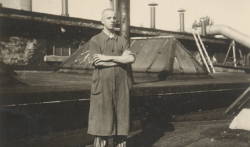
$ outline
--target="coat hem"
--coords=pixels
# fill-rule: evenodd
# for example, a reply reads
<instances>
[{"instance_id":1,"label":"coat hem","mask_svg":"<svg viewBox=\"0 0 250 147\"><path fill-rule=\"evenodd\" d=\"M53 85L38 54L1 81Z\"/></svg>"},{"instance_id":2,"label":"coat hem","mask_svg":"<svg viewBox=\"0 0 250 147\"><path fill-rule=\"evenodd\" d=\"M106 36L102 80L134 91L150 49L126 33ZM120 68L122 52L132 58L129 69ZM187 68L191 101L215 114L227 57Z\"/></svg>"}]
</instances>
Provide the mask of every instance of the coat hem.
<instances>
[{"instance_id":1,"label":"coat hem","mask_svg":"<svg viewBox=\"0 0 250 147\"><path fill-rule=\"evenodd\" d=\"M98 136L112 136L117 135L124 136L128 136L128 134L101 134L97 133L87 132L87 134Z\"/></svg>"}]
</instances>

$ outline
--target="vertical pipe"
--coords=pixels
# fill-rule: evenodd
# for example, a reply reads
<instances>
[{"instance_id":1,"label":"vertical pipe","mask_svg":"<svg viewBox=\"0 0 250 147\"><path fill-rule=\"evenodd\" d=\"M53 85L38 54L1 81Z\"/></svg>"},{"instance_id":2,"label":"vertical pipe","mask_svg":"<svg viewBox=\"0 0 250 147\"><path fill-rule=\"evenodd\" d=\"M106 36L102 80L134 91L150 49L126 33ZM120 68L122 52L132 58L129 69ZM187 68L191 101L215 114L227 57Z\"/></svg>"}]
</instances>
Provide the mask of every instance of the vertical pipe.
<instances>
[{"instance_id":1,"label":"vertical pipe","mask_svg":"<svg viewBox=\"0 0 250 147\"><path fill-rule=\"evenodd\" d=\"M180 32L185 32L184 25L184 14L185 10L184 9L181 9L177 11L180 12Z\"/></svg>"},{"instance_id":2,"label":"vertical pipe","mask_svg":"<svg viewBox=\"0 0 250 147\"><path fill-rule=\"evenodd\" d=\"M117 14L117 12L118 8L117 10L118 5L117 0L113 0L113 8L112 8Z\"/></svg>"},{"instance_id":3,"label":"vertical pipe","mask_svg":"<svg viewBox=\"0 0 250 147\"><path fill-rule=\"evenodd\" d=\"M32 0L20 0L20 9L23 10L28 11L32 11Z\"/></svg>"},{"instance_id":4,"label":"vertical pipe","mask_svg":"<svg viewBox=\"0 0 250 147\"><path fill-rule=\"evenodd\" d=\"M118 5L118 0L110 0L110 8L114 10L116 13L117 11L118 7L117 9Z\"/></svg>"},{"instance_id":5,"label":"vertical pipe","mask_svg":"<svg viewBox=\"0 0 250 147\"><path fill-rule=\"evenodd\" d=\"M130 0L120 0L119 2L120 18L121 19L120 22L120 36L124 37L125 38L129 41L130 41Z\"/></svg>"},{"instance_id":6,"label":"vertical pipe","mask_svg":"<svg viewBox=\"0 0 250 147\"><path fill-rule=\"evenodd\" d=\"M118 22L119 20L119 14L120 16L118 9L118 0L113 0L113 10L115 11L117 19Z\"/></svg>"},{"instance_id":7,"label":"vertical pipe","mask_svg":"<svg viewBox=\"0 0 250 147\"><path fill-rule=\"evenodd\" d=\"M110 8L114 10L116 14L117 21L118 23L120 19L120 15L118 9L119 11L118 6L118 0L110 0Z\"/></svg>"},{"instance_id":8,"label":"vertical pipe","mask_svg":"<svg viewBox=\"0 0 250 147\"><path fill-rule=\"evenodd\" d=\"M151 13L150 18L150 28L155 28L155 7L152 6L150 9L150 15Z\"/></svg>"},{"instance_id":9,"label":"vertical pipe","mask_svg":"<svg viewBox=\"0 0 250 147\"><path fill-rule=\"evenodd\" d=\"M113 0L110 0L110 8L113 9L114 9L113 2Z\"/></svg>"},{"instance_id":10,"label":"vertical pipe","mask_svg":"<svg viewBox=\"0 0 250 147\"><path fill-rule=\"evenodd\" d=\"M119 0L120 19L120 36L121 36L127 39L127 40L130 45L130 0ZM130 78L131 76L132 83L134 83L133 75L132 71L132 67L131 64L128 64L127 67L127 73Z\"/></svg>"},{"instance_id":11,"label":"vertical pipe","mask_svg":"<svg viewBox=\"0 0 250 147\"><path fill-rule=\"evenodd\" d=\"M202 31L201 35L206 36L206 28L205 21L202 21L201 24Z\"/></svg>"},{"instance_id":12,"label":"vertical pipe","mask_svg":"<svg viewBox=\"0 0 250 147\"><path fill-rule=\"evenodd\" d=\"M201 34L202 36L206 36L206 29L205 18L201 18Z\"/></svg>"},{"instance_id":13,"label":"vertical pipe","mask_svg":"<svg viewBox=\"0 0 250 147\"><path fill-rule=\"evenodd\" d=\"M153 15L152 17L153 13L153 7L150 7L150 28L153 28L153 23L152 19Z\"/></svg>"},{"instance_id":14,"label":"vertical pipe","mask_svg":"<svg viewBox=\"0 0 250 147\"><path fill-rule=\"evenodd\" d=\"M152 22L152 27L150 28L155 28L155 7L151 7L152 9L152 16L151 14L152 18L151 20Z\"/></svg>"},{"instance_id":15,"label":"vertical pipe","mask_svg":"<svg viewBox=\"0 0 250 147\"><path fill-rule=\"evenodd\" d=\"M150 28L154 28L155 30L155 6L157 6L159 5L155 3L152 3L148 4L150 7Z\"/></svg>"},{"instance_id":16,"label":"vertical pipe","mask_svg":"<svg viewBox=\"0 0 250 147\"><path fill-rule=\"evenodd\" d=\"M68 0L62 0L62 12L61 16L65 16L69 17L68 10Z\"/></svg>"},{"instance_id":17,"label":"vertical pipe","mask_svg":"<svg viewBox=\"0 0 250 147\"><path fill-rule=\"evenodd\" d=\"M180 32L184 32L184 13L180 13Z\"/></svg>"}]
</instances>

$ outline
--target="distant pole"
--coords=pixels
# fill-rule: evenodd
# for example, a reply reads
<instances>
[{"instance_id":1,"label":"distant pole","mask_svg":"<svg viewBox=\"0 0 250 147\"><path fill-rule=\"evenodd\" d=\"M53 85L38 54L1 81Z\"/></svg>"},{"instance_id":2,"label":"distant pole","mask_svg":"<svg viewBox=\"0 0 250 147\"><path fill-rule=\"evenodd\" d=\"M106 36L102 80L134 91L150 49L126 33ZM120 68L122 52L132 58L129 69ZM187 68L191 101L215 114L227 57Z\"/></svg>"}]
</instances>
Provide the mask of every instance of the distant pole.
<instances>
[{"instance_id":1,"label":"distant pole","mask_svg":"<svg viewBox=\"0 0 250 147\"><path fill-rule=\"evenodd\" d=\"M114 6L113 5L113 0L110 0L110 8L112 8L112 10Z\"/></svg>"},{"instance_id":2,"label":"distant pole","mask_svg":"<svg viewBox=\"0 0 250 147\"><path fill-rule=\"evenodd\" d=\"M180 32L185 32L184 23L184 14L185 10L184 9L181 9L177 11L180 12Z\"/></svg>"},{"instance_id":3,"label":"distant pole","mask_svg":"<svg viewBox=\"0 0 250 147\"><path fill-rule=\"evenodd\" d=\"M154 28L155 30L155 6L157 6L159 5L155 3L152 3L148 4L150 7L150 28Z\"/></svg>"},{"instance_id":4,"label":"distant pole","mask_svg":"<svg viewBox=\"0 0 250 147\"><path fill-rule=\"evenodd\" d=\"M127 39L128 42L130 42L130 0L120 0L119 2L120 18L120 36L121 36Z\"/></svg>"},{"instance_id":5,"label":"distant pole","mask_svg":"<svg viewBox=\"0 0 250 147\"><path fill-rule=\"evenodd\" d=\"M32 11L32 0L20 0L20 9L23 10L28 11Z\"/></svg>"},{"instance_id":6,"label":"distant pole","mask_svg":"<svg viewBox=\"0 0 250 147\"><path fill-rule=\"evenodd\" d=\"M61 16L65 16L69 17L68 8L68 0L62 0L62 12Z\"/></svg>"},{"instance_id":7,"label":"distant pole","mask_svg":"<svg viewBox=\"0 0 250 147\"><path fill-rule=\"evenodd\" d=\"M117 20L117 24L119 21L119 17L120 17L118 9L118 6L119 8L118 3L120 1L116 0L110 0L110 8L114 10L116 14Z\"/></svg>"},{"instance_id":8,"label":"distant pole","mask_svg":"<svg viewBox=\"0 0 250 147\"><path fill-rule=\"evenodd\" d=\"M200 18L201 22L201 34L202 36L206 36L206 24L205 23L206 17L202 17Z\"/></svg>"}]
</instances>

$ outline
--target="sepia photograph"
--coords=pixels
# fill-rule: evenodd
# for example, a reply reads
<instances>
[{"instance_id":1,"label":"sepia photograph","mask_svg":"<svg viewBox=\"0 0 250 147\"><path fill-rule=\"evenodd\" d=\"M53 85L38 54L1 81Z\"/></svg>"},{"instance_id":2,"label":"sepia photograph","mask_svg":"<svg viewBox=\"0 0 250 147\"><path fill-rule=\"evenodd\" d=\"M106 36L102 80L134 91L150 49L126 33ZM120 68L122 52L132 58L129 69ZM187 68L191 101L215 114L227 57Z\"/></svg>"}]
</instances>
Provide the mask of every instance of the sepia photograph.
<instances>
[{"instance_id":1,"label":"sepia photograph","mask_svg":"<svg viewBox=\"0 0 250 147\"><path fill-rule=\"evenodd\" d=\"M246 0L0 0L0 147L250 147L250 142L250 1Z\"/></svg>"}]
</instances>

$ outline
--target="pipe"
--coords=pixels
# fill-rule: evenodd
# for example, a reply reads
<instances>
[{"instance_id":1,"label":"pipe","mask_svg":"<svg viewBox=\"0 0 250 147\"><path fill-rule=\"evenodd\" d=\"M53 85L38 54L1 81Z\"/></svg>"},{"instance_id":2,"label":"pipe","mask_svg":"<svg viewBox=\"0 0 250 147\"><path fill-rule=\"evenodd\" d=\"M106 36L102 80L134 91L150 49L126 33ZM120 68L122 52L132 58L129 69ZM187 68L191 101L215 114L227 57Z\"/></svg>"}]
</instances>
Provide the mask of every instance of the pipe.
<instances>
[{"instance_id":1,"label":"pipe","mask_svg":"<svg viewBox=\"0 0 250 147\"><path fill-rule=\"evenodd\" d=\"M227 37L228 38L232 39L241 44L245 46L250 49L250 37L228 26L224 25L210 25L212 26L207 26L206 29L206 33L210 35L223 35ZM200 35L201 33L201 28L197 28L197 31Z\"/></svg>"},{"instance_id":2,"label":"pipe","mask_svg":"<svg viewBox=\"0 0 250 147\"><path fill-rule=\"evenodd\" d=\"M127 39L127 40L130 45L130 0L119 0L120 19L120 36L121 36ZM130 84L134 83L133 72L132 73L132 68L131 64L128 64L127 67L127 72L129 78L130 76L132 83Z\"/></svg>"},{"instance_id":3,"label":"pipe","mask_svg":"<svg viewBox=\"0 0 250 147\"><path fill-rule=\"evenodd\" d=\"M205 21L206 19L205 18L201 18L201 34L202 36L206 36L206 26Z\"/></svg>"},{"instance_id":4,"label":"pipe","mask_svg":"<svg viewBox=\"0 0 250 147\"><path fill-rule=\"evenodd\" d=\"M148 4L150 7L150 28L154 28L155 30L155 6L157 6L159 5L155 3L152 3Z\"/></svg>"},{"instance_id":5,"label":"pipe","mask_svg":"<svg viewBox=\"0 0 250 147\"><path fill-rule=\"evenodd\" d=\"M180 13L180 32L184 32L185 31L184 28L184 13Z\"/></svg>"},{"instance_id":6,"label":"pipe","mask_svg":"<svg viewBox=\"0 0 250 147\"><path fill-rule=\"evenodd\" d=\"M151 12L150 10L151 14L151 19L150 28L155 28L155 7L151 7Z\"/></svg>"},{"instance_id":7,"label":"pipe","mask_svg":"<svg viewBox=\"0 0 250 147\"><path fill-rule=\"evenodd\" d=\"M120 22L120 36L121 36L127 39L127 41L130 41L130 0L120 0L119 2L120 18L121 19Z\"/></svg>"},{"instance_id":8,"label":"pipe","mask_svg":"<svg viewBox=\"0 0 250 147\"><path fill-rule=\"evenodd\" d=\"M185 10L184 9L181 9L177 11L180 12L180 32L185 32L184 25L184 14Z\"/></svg>"},{"instance_id":9,"label":"pipe","mask_svg":"<svg viewBox=\"0 0 250 147\"><path fill-rule=\"evenodd\" d=\"M68 0L62 0L62 12L61 16L65 16L69 17L68 8Z\"/></svg>"},{"instance_id":10,"label":"pipe","mask_svg":"<svg viewBox=\"0 0 250 147\"><path fill-rule=\"evenodd\" d=\"M28 11L32 11L32 0L20 0L20 9L23 10Z\"/></svg>"},{"instance_id":11,"label":"pipe","mask_svg":"<svg viewBox=\"0 0 250 147\"><path fill-rule=\"evenodd\" d=\"M112 10L114 6L113 5L113 0L110 0L110 7Z\"/></svg>"},{"instance_id":12,"label":"pipe","mask_svg":"<svg viewBox=\"0 0 250 147\"><path fill-rule=\"evenodd\" d=\"M118 9L118 0L110 0L110 8L114 10L116 14L117 21L118 23L120 19L120 15Z\"/></svg>"}]
</instances>

